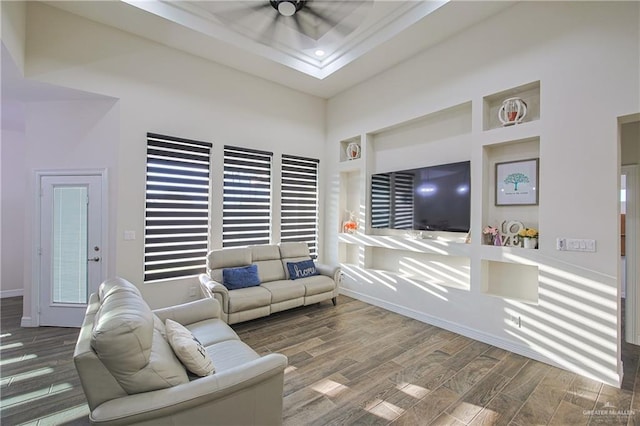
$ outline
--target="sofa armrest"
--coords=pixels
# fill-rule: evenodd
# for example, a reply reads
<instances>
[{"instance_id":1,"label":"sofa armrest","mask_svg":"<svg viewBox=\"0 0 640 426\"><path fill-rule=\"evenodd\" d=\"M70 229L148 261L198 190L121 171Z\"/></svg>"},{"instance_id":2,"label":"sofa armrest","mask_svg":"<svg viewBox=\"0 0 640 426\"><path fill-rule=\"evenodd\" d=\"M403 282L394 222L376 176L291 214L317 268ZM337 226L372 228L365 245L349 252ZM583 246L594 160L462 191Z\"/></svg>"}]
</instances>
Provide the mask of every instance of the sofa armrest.
<instances>
[{"instance_id":1,"label":"sofa armrest","mask_svg":"<svg viewBox=\"0 0 640 426\"><path fill-rule=\"evenodd\" d=\"M322 275L328 276L334 280L337 286L339 285L341 276L341 270L340 266L333 266L324 264L316 263L315 265L318 272Z\"/></svg>"},{"instance_id":2,"label":"sofa armrest","mask_svg":"<svg viewBox=\"0 0 640 426\"><path fill-rule=\"evenodd\" d=\"M225 286L218 282L213 280L206 274L200 274L199 279L201 284L206 290L210 294L219 301L223 312L226 314L229 312L229 291Z\"/></svg>"},{"instance_id":3,"label":"sofa armrest","mask_svg":"<svg viewBox=\"0 0 640 426\"><path fill-rule=\"evenodd\" d=\"M218 301L212 298L205 298L182 304L154 310L153 311L164 323L167 319L171 319L183 325L187 325L209 319L220 318L220 306Z\"/></svg>"},{"instance_id":4,"label":"sofa armrest","mask_svg":"<svg viewBox=\"0 0 640 426\"><path fill-rule=\"evenodd\" d=\"M281 354L273 353L233 368L180 385L155 391L131 395L111 400L100 405L91 413L90 418L93 424L128 424L149 421L158 418L170 418L181 414L186 415L190 409L224 400L229 395L264 384L274 388L267 390L282 401L282 379L288 362L287 357ZM279 389L268 382L275 376L280 376ZM255 405L255 401L246 401L242 406L250 407ZM255 397L254 392L249 394Z\"/></svg>"}]
</instances>

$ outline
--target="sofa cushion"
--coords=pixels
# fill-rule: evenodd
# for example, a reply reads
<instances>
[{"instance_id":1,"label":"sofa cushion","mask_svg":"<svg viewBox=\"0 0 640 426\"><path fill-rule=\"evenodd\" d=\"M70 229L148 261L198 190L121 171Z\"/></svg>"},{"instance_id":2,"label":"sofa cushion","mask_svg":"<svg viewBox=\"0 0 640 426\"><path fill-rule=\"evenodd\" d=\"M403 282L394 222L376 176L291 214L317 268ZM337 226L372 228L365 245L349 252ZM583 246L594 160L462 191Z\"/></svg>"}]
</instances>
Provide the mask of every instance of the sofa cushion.
<instances>
[{"instance_id":1,"label":"sofa cushion","mask_svg":"<svg viewBox=\"0 0 640 426\"><path fill-rule=\"evenodd\" d=\"M309 296L323 293L335 290L335 282L330 278L326 276L322 275L317 275L309 277L296 280L305 286L305 296Z\"/></svg>"},{"instance_id":2,"label":"sofa cushion","mask_svg":"<svg viewBox=\"0 0 640 426\"><path fill-rule=\"evenodd\" d=\"M305 286L298 281L294 282L290 280L280 280L276 281L266 282L260 285L265 288L271 293L271 304L276 303L305 296Z\"/></svg>"},{"instance_id":3,"label":"sofa cushion","mask_svg":"<svg viewBox=\"0 0 640 426\"><path fill-rule=\"evenodd\" d=\"M251 253L251 262L270 260L280 260L281 256L279 246L275 245L255 245L250 247Z\"/></svg>"},{"instance_id":4,"label":"sofa cushion","mask_svg":"<svg viewBox=\"0 0 640 426\"><path fill-rule=\"evenodd\" d=\"M260 357L254 350L240 340L230 340L206 347L207 352L212 360L214 361L218 372L222 372L229 369L243 365Z\"/></svg>"},{"instance_id":5,"label":"sofa cushion","mask_svg":"<svg viewBox=\"0 0 640 426\"><path fill-rule=\"evenodd\" d=\"M258 270L256 264L247 266L232 268L227 268L223 269L223 280L222 284L230 290L233 290L260 285L261 281L258 275Z\"/></svg>"},{"instance_id":6,"label":"sofa cushion","mask_svg":"<svg viewBox=\"0 0 640 426\"><path fill-rule=\"evenodd\" d=\"M232 329L223 321L219 319L209 319L186 325L187 329L206 347L213 344L228 340L239 340L238 336L233 329Z\"/></svg>"},{"instance_id":7,"label":"sofa cushion","mask_svg":"<svg viewBox=\"0 0 640 426\"><path fill-rule=\"evenodd\" d=\"M222 270L225 268L237 267L249 265L252 263L252 257L251 250L246 247L242 247L238 248L229 248L213 250L208 253L206 260L207 268L207 272L211 278L215 281L222 283Z\"/></svg>"},{"instance_id":8,"label":"sofa cushion","mask_svg":"<svg viewBox=\"0 0 640 426\"><path fill-rule=\"evenodd\" d=\"M141 296L141 294L139 290L136 286L122 278L117 277L115 278L111 278L105 281L99 286L98 291L99 299L103 300L112 294L120 292L131 292Z\"/></svg>"},{"instance_id":9,"label":"sofa cushion","mask_svg":"<svg viewBox=\"0 0 640 426\"><path fill-rule=\"evenodd\" d=\"M215 367L212 361L201 342L186 328L182 325L168 318L165 323L168 341L178 358L192 374L202 377L215 373Z\"/></svg>"},{"instance_id":10,"label":"sofa cushion","mask_svg":"<svg viewBox=\"0 0 640 426\"><path fill-rule=\"evenodd\" d=\"M250 287L236 290L229 292L229 313L233 313L266 306L269 306L271 302L271 293L266 289L258 286L256 287Z\"/></svg>"},{"instance_id":11,"label":"sofa cushion","mask_svg":"<svg viewBox=\"0 0 640 426\"><path fill-rule=\"evenodd\" d=\"M294 280L311 276L318 275L318 272L313 261L311 260L306 260L298 262L287 262L287 268L291 280Z\"/></svg>"},{"instance_id":12,"label":"sofa cushion","mask_svg":"<svg viewBox=\"0 0 640 426\"><path fill-rule=\"evenodd\" d=\"M278 280L282 280L286 278L282 263L279 259L275 260L269 260L259 261L255 262L258 269L258 273L261 283Z\"/></svg>"},{"instance_id":13,"label":"sofa cushion","mask_svg":"<svg viewBox=\"0 0 640 426\"><path fill-rule=\"evenodd\" d=\"M160 332L161 336L165 339L167 338L166 329L165 325L159 317L155 314L153 314L154 328L156 330Z\"/></svg>"},{"instance_id":14,"label":"sofa cushion","mask_svg":"<svg viewBox=\"0 0 640 426\"><path fill-rule=\"evenodd\" d=\"M124 291L111 294L104 300L95 316L91 339L91 345L97 356L126 392L130 394L145 392L169 387L189 382L185 369L175 356L169 344L154 327L153 314L142 298L133 292Z\"/></svg>"},{"instance_id":15,"label":"sofa cushion","mask_svg":"<svg viewBox=\"0 0 640 426\"><path fill-rule=\"evenodd\" d=\"M310 254L308 244L304 242L284 242L279 244L280 254L282 259L291 258L299 258L301 257L310 258Z\"/></svg>"},{"instance_id":16,"label":"sofa cushion","mask_svg":"<svg viewBox=\"0 0 640 426\"><path fill-rule=\"evenodd\" d=\"M258 272L261 282L265 282L285 279L285 273L281 261L279 245L256 245L251 247L252 263L256 264L258 268Z\"/></svg>"}]
</instances>

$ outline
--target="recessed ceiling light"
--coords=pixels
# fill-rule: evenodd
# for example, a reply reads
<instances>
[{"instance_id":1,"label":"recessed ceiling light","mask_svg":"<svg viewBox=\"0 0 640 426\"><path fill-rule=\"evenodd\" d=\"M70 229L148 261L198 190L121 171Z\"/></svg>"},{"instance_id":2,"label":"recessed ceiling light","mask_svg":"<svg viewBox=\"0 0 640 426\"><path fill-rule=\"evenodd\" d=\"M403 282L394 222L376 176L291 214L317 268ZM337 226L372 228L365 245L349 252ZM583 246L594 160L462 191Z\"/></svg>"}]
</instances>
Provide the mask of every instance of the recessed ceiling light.
<instances>
[{"instance_id":1,"label":"recessed ceiling light","mask_svg":"<svg viewBox=\"0 0 640 426\"><path fill-rule=\"evenodd\" d=\"M324 56L326 52L324 50L320 49L319 49L314 52L316 56L321 57L323 57Z\"/></svg>"}]
</instances>

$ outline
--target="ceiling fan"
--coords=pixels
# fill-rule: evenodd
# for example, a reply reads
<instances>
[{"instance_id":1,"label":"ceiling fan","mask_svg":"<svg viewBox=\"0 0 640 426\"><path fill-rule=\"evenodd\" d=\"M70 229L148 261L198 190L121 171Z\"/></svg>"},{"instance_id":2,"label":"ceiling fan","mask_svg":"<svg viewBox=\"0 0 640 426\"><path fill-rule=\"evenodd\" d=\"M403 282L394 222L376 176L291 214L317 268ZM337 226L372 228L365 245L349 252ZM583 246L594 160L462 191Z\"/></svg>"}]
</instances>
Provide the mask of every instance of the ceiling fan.
<instances>
[{"instance_id":1,"label":"ceiling fan","mask_svg":"<svg viewBox=\"0 0 640 426\"><path fill-rule=\"evenodd\" d=\"M278 12L271 23L271 27L268 31L272 31L280 19L291 19L297 31L306 36L316 40L329 30L334 29L345 35L355 30L355 27L346 25L343 20L344 17L363 2L359 1L325 1L325 2L309 0L271 0L254 8L257 9L267 9L271 8Z\"/></svg>"}]
</instances>

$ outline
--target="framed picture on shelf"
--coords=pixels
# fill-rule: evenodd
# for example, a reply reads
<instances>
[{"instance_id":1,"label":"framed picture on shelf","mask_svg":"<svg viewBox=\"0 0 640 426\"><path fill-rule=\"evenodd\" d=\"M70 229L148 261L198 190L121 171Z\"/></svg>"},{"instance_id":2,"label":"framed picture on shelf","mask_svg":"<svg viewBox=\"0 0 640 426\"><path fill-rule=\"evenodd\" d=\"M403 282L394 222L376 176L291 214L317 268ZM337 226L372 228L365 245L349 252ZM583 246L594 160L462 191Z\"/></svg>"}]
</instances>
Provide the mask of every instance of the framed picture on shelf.
<instances>
[{"instance_id":1,"label":"framed picture on shelf","mask_svg":"<svg viewBox=\"0 0 640 426\"><path fill-rule=\"evenodd\" d=\"M496 163L495 178L496 185L495 196L495 206L518 205L538 205L538 181L539 159L534 157L534 159L522 160L508 162Z\"/></svg>"}]
</instances>

